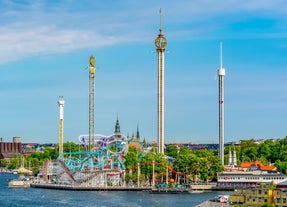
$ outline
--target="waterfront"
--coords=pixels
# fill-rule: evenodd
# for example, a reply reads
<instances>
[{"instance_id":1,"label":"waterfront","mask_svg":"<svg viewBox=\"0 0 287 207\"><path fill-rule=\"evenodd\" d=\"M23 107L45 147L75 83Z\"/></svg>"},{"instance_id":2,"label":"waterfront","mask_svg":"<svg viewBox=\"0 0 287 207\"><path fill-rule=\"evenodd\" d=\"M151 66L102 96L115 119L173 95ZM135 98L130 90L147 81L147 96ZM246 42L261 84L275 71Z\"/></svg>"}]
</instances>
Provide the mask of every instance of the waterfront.
<instances>
[{"instance_id":1,"label":"waterfront","mask_svg":"<svg viewBox=\"0 0 287 207\"><path fill-rule=\"evenodd\" d=\"M122 192L84 191L75 191L55 190L31 188L25 189L10 189L7 185L7 180L16 177L12 174L0 174L0 198L2 207L28 207L32 206L43 207L58 207L56 206L67 207L77 206L82 207L91 207L95 206L106 207L159 207L163 206L168 207L180 207L189 206L193 207L209 199L211 199L216 195L220 193L218 192L208 192L201 194L151 194L147 192ZM232 192L220 192L221 194L230 193Z\"/></svg>"}]
</instances>

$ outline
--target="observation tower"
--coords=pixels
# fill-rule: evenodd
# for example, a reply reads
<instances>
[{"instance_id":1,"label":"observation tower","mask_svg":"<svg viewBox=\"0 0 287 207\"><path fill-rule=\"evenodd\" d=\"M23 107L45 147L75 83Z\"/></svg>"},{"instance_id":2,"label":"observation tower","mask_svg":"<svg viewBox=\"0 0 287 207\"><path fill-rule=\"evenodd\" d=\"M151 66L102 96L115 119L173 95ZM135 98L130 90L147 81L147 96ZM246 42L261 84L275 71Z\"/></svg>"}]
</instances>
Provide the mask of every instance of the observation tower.
<instances>
[{"instance_id":1,"label":"observation tower","mask_svg":"<svg viewBox=\"0 0 287 207\"><path fill-rule=\"evenodd\" d=\"M167 41L163 34L162 33L162 13L160 8L160 26L159 33L156 39L155 40L155 45L157 50L158 56L158 153L164 153L164 54Z\"/></svg>"},{"instance_id":2,"label":"observation tower","mask_svg":"<svg viewBox=\"0 0 287 207\"><path fill-rule=\"evenodd\" d=\"M223 165L224 165L224 82L225 70L222 66L222 42L220 42L220 68L218 69L219 87L219 155Z\"/></svg>"}]
</instances>

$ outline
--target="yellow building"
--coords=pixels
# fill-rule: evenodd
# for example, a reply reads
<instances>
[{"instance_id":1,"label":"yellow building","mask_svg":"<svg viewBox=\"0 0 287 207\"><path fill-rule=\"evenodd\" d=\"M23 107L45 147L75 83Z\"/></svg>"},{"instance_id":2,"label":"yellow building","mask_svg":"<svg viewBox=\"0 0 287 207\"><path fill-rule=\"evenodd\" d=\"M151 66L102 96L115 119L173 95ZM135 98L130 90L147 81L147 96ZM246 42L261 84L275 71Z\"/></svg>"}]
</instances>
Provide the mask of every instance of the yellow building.
<instances>
[{"instance_id":1,"label":"yellow building","mask_svg":"<svg viewBox=\"0 0 287 207\"><path fill-rule=\"evenodd\" d=\"M274 204L277 206L285 206L287 207L287 189L278 189L258 188L255 188L251 189L236 189L233 196L232 194L229 198L230 201L235 204L236 203L241 203L252 206L260 206L266 204Z\"/></svg>"}]
</instances>

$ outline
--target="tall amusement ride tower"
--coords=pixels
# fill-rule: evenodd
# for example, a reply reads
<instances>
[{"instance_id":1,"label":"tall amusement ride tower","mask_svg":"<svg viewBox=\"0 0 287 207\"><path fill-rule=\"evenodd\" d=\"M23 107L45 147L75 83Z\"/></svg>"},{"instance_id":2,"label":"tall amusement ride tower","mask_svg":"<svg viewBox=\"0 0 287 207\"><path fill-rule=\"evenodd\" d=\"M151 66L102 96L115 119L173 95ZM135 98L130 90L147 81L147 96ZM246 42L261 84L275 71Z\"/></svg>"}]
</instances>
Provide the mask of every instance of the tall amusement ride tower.
<instances>
[{"instance_id":1,"label":"tall amusement ride tower","mask_svg":"<svg viewBox=\"0 0 287 207\"><path fill-rule=\"evenodd\" d=\"M95 89L95 85L94 81L95 75L95 63L94 58L92 55L89 60L90 64L89 77L89 151L91 151L91 147L94 143L94 113L95 103L94 99Z\"/></svg>"},{"instance_id":2,"label":"tall amusement ride tower","mask_svg":"<svg viewBox=\"0 0 287 207\"><path fill-rule=\"evenodd\" d=\"M64 103L63 96L60 96L59 99L58 103L59 107L59 157L62 157L63 155L63 121Z\"/></svg>"},{"instance_id":3,"label":"tall amusement ride tower","mask_svg":"<svg viewBox=\"0 0 287 207\"><path fill-rule=\"evenodd\" d=\"M158 56L158 153L164 153L164 56L165 48L167 43L166 39L162 33L162 13L160 8L160 26L159 33L156 39L155 40L155 45L157 50Z\"/></svg>"},{"instance_id":4,"label":"tall amusement ride tower","mask_svg":"<svg viewBox=\"0 0 287 207\"><path fill-rule=\"evenodd\" d=\"M219 87L219 155L222 163L224 166L224 82L225 70L222 66L222 43L220 43L220 68L218 69Z\"/></svg>"}]
</instances>

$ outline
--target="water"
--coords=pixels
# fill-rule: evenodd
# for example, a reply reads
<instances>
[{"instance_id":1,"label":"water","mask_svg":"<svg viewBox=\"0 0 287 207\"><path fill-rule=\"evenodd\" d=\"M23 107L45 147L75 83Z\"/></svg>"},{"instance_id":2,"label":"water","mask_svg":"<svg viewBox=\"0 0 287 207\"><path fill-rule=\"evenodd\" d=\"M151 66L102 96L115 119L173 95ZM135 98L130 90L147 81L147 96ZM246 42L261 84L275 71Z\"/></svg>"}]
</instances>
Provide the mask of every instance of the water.
<instances>
[{"instance_id":1,"label":"water","mask_svg":"<svg viewBox=\"0 0 287 207\"><path fill-rule=\"evenodd\" d=\"M0 206L3 207L72 207L76 206L79 207L183 207L187 206L192 207L212 198L220 192L207 192L202 194L150 194L147 192L114 192L84 191L76 191L54 190L34 188L20 189L10 189L7 185L7 180L15 178L15 175L9 174L0 174ZM219 193L224 195L224 191Z\"/></svg>"}]
</instances>

